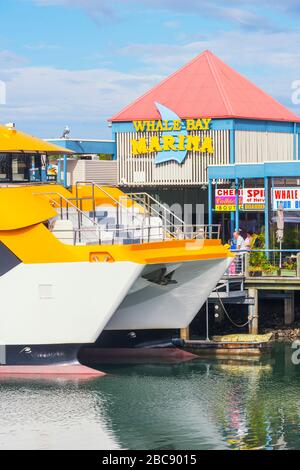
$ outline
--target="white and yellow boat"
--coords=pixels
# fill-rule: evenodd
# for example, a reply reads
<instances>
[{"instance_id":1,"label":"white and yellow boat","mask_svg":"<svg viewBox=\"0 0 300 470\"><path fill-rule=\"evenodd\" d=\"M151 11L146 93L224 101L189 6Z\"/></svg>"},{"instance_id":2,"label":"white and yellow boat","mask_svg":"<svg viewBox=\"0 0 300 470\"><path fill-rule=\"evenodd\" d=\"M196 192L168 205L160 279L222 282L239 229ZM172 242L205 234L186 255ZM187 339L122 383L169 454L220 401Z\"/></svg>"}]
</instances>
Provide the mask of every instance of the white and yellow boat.
<instances>
[{"instance_id":1,"label":"white and yellow boat","mask_svg":"<svg viewBox=\"0 0 300 470\"><path fill-rule=\"evenodd\" d=\"M218 227L188 227L161 206L162 215L148 195L126 195L116 188L100 187L93 183L79 183L70 191L57 184L32 184L21 184L0 188L0 296L1 302L0 325L0 364L8 366L47 366L76 364L78 352L81 346L101 341L101 332L118 332L163 330L186 327L194 317L226 269L231 259L228 250L220 243ZM22 145L27 136L23 135L17 145L6 146L0 130L0 155L18 153L38 156L49 152L66 153L64 149L36 140L33 147ZM9 130L8 141L18 137L17 131Z\"/></svg>"}]
</instances>

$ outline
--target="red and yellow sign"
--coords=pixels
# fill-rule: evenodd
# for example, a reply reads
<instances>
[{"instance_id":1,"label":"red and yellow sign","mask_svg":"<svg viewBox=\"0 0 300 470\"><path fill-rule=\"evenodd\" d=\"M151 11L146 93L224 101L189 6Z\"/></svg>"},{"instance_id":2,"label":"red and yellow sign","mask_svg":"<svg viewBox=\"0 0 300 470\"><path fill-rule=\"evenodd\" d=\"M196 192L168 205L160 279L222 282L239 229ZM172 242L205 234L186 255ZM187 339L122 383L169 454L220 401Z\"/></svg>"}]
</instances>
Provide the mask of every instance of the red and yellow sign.
<instances>
[{"instance_id":1,"label":"red and yellow sign","mask_svg":"<svg viewBox=\"0 0 300 470\"><path fill-rule=\"evenodd\" d=\"M263 210L265 201L263 188L244 188L239 190L239 209L244 210ZM220 212L236 211L236 190L230 188L228 189L217 189L215 195L215 210Z\"/></svg>"},{"instance_id":2,"label":"red and yellow sign","mask_svg":"<svg viewBox=\"0 0 300 470\"><path fill-rule=\"evenodd\" d=\"M219 212L235 211L236 209L236 190L234 189L217 189L215 193L215 210ZM243 208L243 204L241 190L239 190L239 208L241 209Z\"/></svg>"}]
</instances>

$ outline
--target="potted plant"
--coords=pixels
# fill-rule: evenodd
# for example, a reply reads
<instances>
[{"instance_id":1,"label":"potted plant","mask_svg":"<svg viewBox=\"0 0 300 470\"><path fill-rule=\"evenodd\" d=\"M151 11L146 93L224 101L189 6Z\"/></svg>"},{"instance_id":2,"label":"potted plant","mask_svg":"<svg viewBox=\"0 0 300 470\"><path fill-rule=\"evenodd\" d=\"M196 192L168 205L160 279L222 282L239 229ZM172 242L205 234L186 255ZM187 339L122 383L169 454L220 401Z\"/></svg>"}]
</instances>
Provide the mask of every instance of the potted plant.
<instances>
[{"instance_id":1,"label":"potted plant","mask_svg":"<svg viewBox=\"0 0 300 470\"><path fill-rule=\"evenodd\" d=\"M258 277L262 276L262 268L259 266L249 266L249 275L252 277Z\"/></svg>"},{"instance_id":2,"label":"potted plant","mask_svg":"<svg viewBox=\"0 0 300 470\"><path fill-rule=\"evenodd\" d=\"M283 263L283 273L282 272L283 276L286 272L287 277L288 276L296 276L297 268L297 264L296 259L295 259L291 257L288 260ZM285 272L284 274L284 270Z\"/></svg>"},{"instance_id":3,"label":"potted plant","mask_svg":"<svg viewBox=\"0 0 300 470\"><path fill-rule=\"evenodd\" d=\"M277 267L271 264L270 262L266 261L262 264L262 268L263 274L267 276L274 275L274 274L277 275L278 273Z\"/></svg>"}]
</instances>

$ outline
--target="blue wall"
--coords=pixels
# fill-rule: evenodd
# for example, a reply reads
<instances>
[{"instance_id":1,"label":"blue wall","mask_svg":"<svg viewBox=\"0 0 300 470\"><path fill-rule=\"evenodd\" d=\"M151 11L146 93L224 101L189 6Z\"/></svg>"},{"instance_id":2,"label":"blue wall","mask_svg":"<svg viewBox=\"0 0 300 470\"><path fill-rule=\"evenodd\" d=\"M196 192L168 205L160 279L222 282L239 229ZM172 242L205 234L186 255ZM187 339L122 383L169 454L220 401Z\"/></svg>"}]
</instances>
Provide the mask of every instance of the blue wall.
<instances>
[{"instance_id":1,"label":"blue wall","mask_svg":"<svg viewBox=\"0 0 300 470\"><path fill-rule=\"evenodd\" d=\"M294 133L300 134L300 123L287 122L265 121L252 120L242 119L212 119L210 126L212 130L232 130L257 131L267 132ZM113 139L115 134L119 132L136 132L132 122L113 122L112 125Z\"/></svg>"},{"instance_id":2,"label":"blue wall","mask_svg":"<svg viewBox=\"0 0 300 470\"><path fill-rule=\"evenodd\" d=\"M300 177L300 161L287 161L283 162L271 162L247 164L219 165L208 166L208 179L230 179L235 180L236 178L243 179L273 177Z\"/></svg>"},{"instance_id":3,"label":"blue wall","mask_svg":"<svg viewBox=\"0 0 300 470\"><path fill-rule=\"evenodd\" d=\"M87 140L81 139L83 140L61 139L48 139L48 141L52 143L68 149L73 151L77 154L103 154L112 155L116 158L115 140Z\"/></svg>"},{"instance_id":4,"label":"blue wall","mask_svg":"<svg viewBox=\"0 0 300 470\"><path fill-rule=\"evenodd\" d=\"M297 141L299 140L300 128L300 123L288 122L267 121L263 121L247 119L212 119L210 126L212 130L230 130L230 163L235 164L235 131L250 131L263 132L286 133L294 134L294 160L300 160L300 141L299 144L297 153ZM132 122L112 122L112 136L114 141L116 141L116 133L136 132Z\"/></svg>"}]
</instances>

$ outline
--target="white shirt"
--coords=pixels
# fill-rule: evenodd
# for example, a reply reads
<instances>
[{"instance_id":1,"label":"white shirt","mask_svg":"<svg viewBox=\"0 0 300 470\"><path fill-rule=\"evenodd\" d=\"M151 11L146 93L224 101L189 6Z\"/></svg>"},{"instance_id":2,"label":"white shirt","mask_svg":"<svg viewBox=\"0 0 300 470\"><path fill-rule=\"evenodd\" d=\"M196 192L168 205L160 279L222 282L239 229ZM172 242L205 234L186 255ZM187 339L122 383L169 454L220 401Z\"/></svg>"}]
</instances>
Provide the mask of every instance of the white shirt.
<instances>
[{"instance_id":1,"label":"white shirt","mask_svg":"<svg viewBox=\"0 0 300 470\"><path fill-rule=\"evenodd\" d=\"M240 235L239 236L236 240L236 249L241 250L245 250L246 248L245 242L244 238Z\"/></svg>"}]
</instances>

